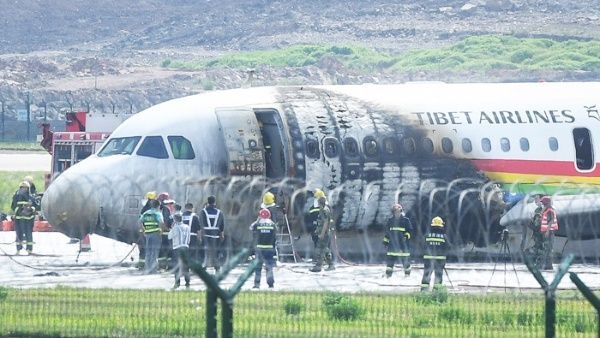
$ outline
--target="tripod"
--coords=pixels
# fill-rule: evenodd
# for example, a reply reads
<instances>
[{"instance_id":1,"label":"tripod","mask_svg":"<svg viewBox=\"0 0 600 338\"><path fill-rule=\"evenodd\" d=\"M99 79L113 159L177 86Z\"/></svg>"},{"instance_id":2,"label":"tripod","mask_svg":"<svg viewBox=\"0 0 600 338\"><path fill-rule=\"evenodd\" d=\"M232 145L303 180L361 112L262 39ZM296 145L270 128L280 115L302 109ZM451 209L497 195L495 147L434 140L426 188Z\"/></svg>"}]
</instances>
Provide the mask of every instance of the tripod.
<instances>
[{"instance_id":1,"label":"tripod","mask_svg":"<svg viewBox=\"0 0 600 338\"><path fill-rule=\"evenodd\" d=\"M508 245L508 238L509 232L507 229L503 229L501 235L500 243L500 247L498 252L498 256L495 261L491 277L486 288L486 292L489 287L494 275L499 260L503 258L504 264L504 290L506 293L507 287L506 281L507 271L507 256L510 261L517 280L517 284L520 292L521 291L520 287L520 283L516 269L510 249Z\"/></svg>"}]
</instances>

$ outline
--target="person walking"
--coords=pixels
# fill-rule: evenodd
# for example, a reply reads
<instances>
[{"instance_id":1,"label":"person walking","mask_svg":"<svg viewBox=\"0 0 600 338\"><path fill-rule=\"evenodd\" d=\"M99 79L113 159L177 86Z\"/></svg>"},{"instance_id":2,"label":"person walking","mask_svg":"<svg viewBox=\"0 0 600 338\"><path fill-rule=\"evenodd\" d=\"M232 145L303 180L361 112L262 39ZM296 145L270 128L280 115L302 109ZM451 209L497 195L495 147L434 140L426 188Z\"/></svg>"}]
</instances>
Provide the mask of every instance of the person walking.
<instances>
[{"instance_id":1,"label":"person walking","mask_svg":"<svg viewBox=\"0 0 600 338\"><path fill-rule=\"evenodd\" d=\"M19 254L25 244L27 253L31 255L33 248L33 237L32 235L37 206L34 202L33 198L30 193L30 187L27 181L20 182L19 188L13 196L11 206L14 213L16 237L16 244L17 254Z\"/></svg>"},{"instance_id":2,"label":"person walking","mask_svg":"<svg viewBox=\"0 0 600 338\"><path fill-rule=\"evenodd\" d=\"M260 285L263 263L265 267L267 282L269 288L274 288L274 277L273 268L275 265L275 255L276 235L278 230L276 223L272 221L270 211L264 208L259 211L259 220L252 225L253 236L256 244L255 250L256 258L259 263L255 269L254 288L259 288Z\"/></svg>"},{"instance_id":3,"label":"person walking","mask_svg":"<svg viewBox=\"0 0 600 338\"><path fill-rule=\"evenodd\" d=\"M393 273L393 268L399 258L401 260L404 268L405 276L409 276L411 271L410 259L410 253L408 244L408 240L411 238L412 226L410 219L406 217L402 205L397 203L391 207L392 215L387 222L387 230L383 242L387 247L386 258L386 277L391 277Z\"/></svg>"},{"instance_id":4,"label":"person walking","mask_svg":"<svg viewBox=\"0 0 600 338\"><path fill-rule=\"evenodd\" d=\"M218 256L221 242L224 240L224 217L220 209L216 208L216 200L215 196L208 196L206 207L202 210L200 219L201 221L201 237L205 244L205 258L204 265L206 268L213 267L217 273L220 268L220 262Z\"/></svg>"},{"instance_id":5,"label":"person walking","mask_svg":"<svg viewBox=\"0 0 600 338\"><path fill-rule=\"evenodd\" d=\"M140 216L139 220L145 239L145 257L144 261L145 265L145 273L147 274L156 273L158 268L158 255L161 244L161 231L164 227L164 222L162 214L159 210L160 204L157 199L150 202L150 209L146 211Z\"/></svg>"},{"instance_id":6,"label":"person walking","mask_svg":"<svg viewBox=\"0 0 600 338\"><path fill-rule=\"evenodd\" d=\"M168 238L172 241L174 256L177 262L174 271L175 283L173 288L175 289L180 286L181 275L183 274L186 288L190 286L190 273L188 264L186 264L184 257L189 258L190 229L190 226L182 222L182 215L176 212L173 216L173 225L168 234Z\"/></svg>"},{"instance_id":7,"label":"person walking","mask_svg":"<svg viewBox=\"0 0 600 338\"><path fill-rule=\"evenodd\" d=\"M421 291L428 291L432 272L436 273L435 274L434 288L442 286L443 274L446 261L447 245L448 247L444 226L444 222L442 218L437 216L432 219L431 224L425 238L425 255L423 256L424 262L424 270L421 287Z\"/></svg>"},{"instance_id":8,"label":"person walking","mask_svg":"<svg viewBox=\"0 0 600 338\"><path fill-rule=\"evenodd\" d=\"M331 242L331 238L333 235L334 228L333 228L331 211L329 207L326 203L326 198L321 196L318 200L320 210L319 213L316 231L318 238L315 265L309 270L312 272L320 272L322 267L323 261L324 259L328 264L326 271L335 270L333 259L330 247Z\"/></svg>"}]
</instances>

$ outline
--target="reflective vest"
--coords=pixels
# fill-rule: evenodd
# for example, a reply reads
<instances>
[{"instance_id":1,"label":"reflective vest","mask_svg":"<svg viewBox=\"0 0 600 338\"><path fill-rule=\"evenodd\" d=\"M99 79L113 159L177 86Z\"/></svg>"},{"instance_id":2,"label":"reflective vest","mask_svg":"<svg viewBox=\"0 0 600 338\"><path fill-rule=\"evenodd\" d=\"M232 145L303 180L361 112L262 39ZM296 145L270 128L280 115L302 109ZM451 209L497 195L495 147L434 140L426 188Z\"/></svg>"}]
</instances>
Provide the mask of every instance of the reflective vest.
<instances>
[{"instance_id":1,"label":"reflective vest","mask_svg":"<svg viewBox=\"0 0 600 338\"><path fill-rule=\"evenodd\" d=\"M144 233L153 233L158 232L160 231L159 222L156 215L154 214L155 210L151 209L147 211L142 215L142 221L144 229Z\"/></svg>"},{"instance_id":2,"label":"reflective vest","mask_svg":"<svg viewBox=\"0 0 600 338\"><path fill-rule=\"evenodd\" d=\"M15 219L20 220L33 220L35 216L35 207L31 206L29 201L19 201L16 203L17 207L15 209Z\"/></svg>"},{"instance_id":3,"label":"reflective vest","mask_svg":"<svg viewBox=\"0 0 600 338\"><path fill-rule=\"evenodd\" d=\"M214 238L220 238L220 230L218 226L218 220L221 212L220 210L215 208L218 212L215 214L209 214L207 210L203 208L203 212L205 216L206 221L206 225L204 228L204 235L205 237Z\"/></svg>"},{"instance_id":4,"label":"reflective vest","mask_svg":"<svg viewBox=\"0 0 600 338\"><path fill-rule=\"evenodd\" d=\"M447 244L446 241L446 237L442 230L435 230L431 229L429 233L427 233L425 238L426 244L426 253L423 258L426 259L435 259L442 260L446 259L446 248Z\"/></svg>"},{"instance_id":5,"label":"reflective vest","mask_svg":"<svg viewBox=\"0 0 600 338\"><path fill-rule=\"evenodd\" d=\"M255 230L257 234L257 242L256 249L274 249L274 245L276 240L276 228L275 223L269 220L266 221L262 220L255 224Z\"/></svg>"},{"instance_id":6,"label":"reflective vest","mask_svg":"<svg viewBox=\"0 0 600 338\"><path fill-rule=\"evenodd\" d=\"M540 232L544 233L548 231L548 230L553 231L557 231L559 227L558 224L556 212L553 208L548 208L542 212L541 221ZM551 223L549 225L548 220L549 214L553 214L552 215Z\"/></svg>"},{"instance_id":7,"label":"reflective vest","mask_svg":"<svg viewBox=\"0 0 600 338\"><path fill-rule=\"evenodd\" d=\"M187 225L188 225L191 229L193 218L198 216L194 213L190 213L189 215L183 214L182 217L182 222ZM197 233L190 232L190 236L195 237L197 236Z\"/></svg>"}]
</instances>

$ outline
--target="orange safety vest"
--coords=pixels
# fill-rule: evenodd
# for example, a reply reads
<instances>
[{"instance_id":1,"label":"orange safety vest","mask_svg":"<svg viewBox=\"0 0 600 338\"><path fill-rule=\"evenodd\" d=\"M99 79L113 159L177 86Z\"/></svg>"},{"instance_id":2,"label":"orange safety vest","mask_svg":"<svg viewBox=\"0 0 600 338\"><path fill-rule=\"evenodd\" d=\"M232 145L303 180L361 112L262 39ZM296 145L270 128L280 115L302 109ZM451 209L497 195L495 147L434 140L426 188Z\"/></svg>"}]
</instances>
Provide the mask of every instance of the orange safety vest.
<instances>
[{"instance_id":1,"label":"orange safety vest","mask_svg":"<svg viewBox=\"0 0 600 338\"><path fill-rule=\"evenodd\" d=\"M559 227L557 219L556 212L553 208L548 208L542 212L540 231L540 232L544 233L548 231L548 226L550 231L557 231ZM548 214L552 212L552 220L551 224L548 224Z\"/></svg>"}]
</instances>

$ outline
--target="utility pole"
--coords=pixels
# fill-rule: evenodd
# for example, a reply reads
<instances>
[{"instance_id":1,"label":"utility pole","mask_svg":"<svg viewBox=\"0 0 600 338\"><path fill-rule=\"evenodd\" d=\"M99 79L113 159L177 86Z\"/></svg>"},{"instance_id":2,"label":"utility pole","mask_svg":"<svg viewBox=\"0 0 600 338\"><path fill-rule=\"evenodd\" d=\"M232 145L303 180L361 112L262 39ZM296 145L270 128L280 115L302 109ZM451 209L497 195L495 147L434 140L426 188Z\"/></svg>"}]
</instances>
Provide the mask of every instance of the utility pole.
<instances>
[{"instance_id":1,"label":"utility pole","mask_svg":"<svg viewBox=\"0 0 600 338\"><path fill-rule=\"evenodd\" d=\"M1 103L2 109L1 121L2 125L2 141L6 140L5 139L5 102L3 99Z\"/></svg>"},{"instance_id":2,"label":"utility pole","mask_svg":"<svg viewBox=\"0 0 600 338\"><path fill-rule=\"evenodd\" d=\"M30 94L28 91L27 95L26 100L27 122L27 141L30 141L30 126L31 122L30 115Z\"/></svg>"}]
</instances>

